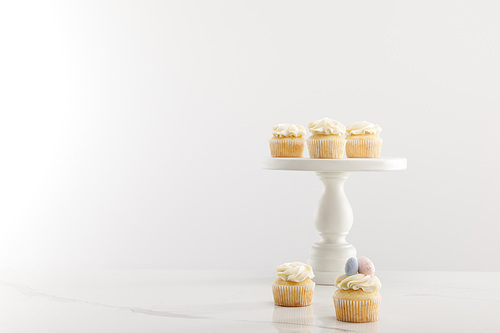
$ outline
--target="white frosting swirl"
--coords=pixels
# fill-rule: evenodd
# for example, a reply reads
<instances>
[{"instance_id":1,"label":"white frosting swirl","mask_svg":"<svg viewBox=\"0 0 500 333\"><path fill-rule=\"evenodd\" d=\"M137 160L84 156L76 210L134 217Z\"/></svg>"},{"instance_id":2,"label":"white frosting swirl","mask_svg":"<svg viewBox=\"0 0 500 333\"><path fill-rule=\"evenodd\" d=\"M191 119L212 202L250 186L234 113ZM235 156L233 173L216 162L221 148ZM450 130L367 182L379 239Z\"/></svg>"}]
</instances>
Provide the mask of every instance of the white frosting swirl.
<instances>
[{"instance_id":1,"label":"white frosting swirl","mask_svg":"<svg viewBox=\"0 0 500 333\"><path fill-rule=\"evenodd\" d=\"M356 290L361 289L366 292L371 292L378 291L381 287L381 283L379 279L375 276L361 274L349 275L344 274L337 277L335 282L335 286L340 289L347 290L351 289L352 290Z\"/></svg>"},{"instance_id":2,"label":"white frosting swirl","mask_svg":"<svg viewBox=\"0 0 500 333\"><path fill-rule=\"evenodd\" d=\"M278 137L304 137L306 134L306 130L302 125L298 125L285 123L286 124L280 124L273 126L273 136Z\"/></svg>"},{"instance_id":3,"label":"white frosting swirl","mask_svg":"<svg viewBox=\"0 0 500 333\"><path fill-rule=\"evenodd\" d=\"M347 131L347 135L357 135L370 134L379 135L382 130L382 129L379 125L375 124L365 121L361 121L348 125L346 131Z\"/></svg>"},{"instance_id":4,"label":"white frosting swirl","mask_svg":"<svg viewBox=\"0 0 500 333\"><path fill-rule=\"evenodd\" d=\"M339 122L335 120L326 118L320 120L314 121L308 124L308 129L313 135L317 134L326 135L340 135L345 134L346 130L345 126Z\"/></svg>"},{"instance_id":5,"label":"white frosting swirl","mask_svg":"<svg viewBox=\"0 0 500 333\"><path fill-rule=\"evenodd\" d=\"M291 263L286 263L278 266L277 271L278 276L284 281L297 282L301 282L309 278L313 278L314 274L312 270L312 267L306 264L299 262L293 262Z\"/></svg>"}]
</instances>

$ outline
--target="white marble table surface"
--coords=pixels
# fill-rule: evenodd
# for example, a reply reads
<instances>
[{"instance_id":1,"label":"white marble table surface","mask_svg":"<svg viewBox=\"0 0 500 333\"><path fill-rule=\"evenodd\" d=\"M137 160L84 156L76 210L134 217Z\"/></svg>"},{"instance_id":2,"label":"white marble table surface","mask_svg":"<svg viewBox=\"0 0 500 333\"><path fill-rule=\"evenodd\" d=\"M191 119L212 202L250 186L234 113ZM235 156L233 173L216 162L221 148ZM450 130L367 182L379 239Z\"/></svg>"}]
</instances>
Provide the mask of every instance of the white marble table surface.
<instances>
[{"instance_id":1,"label":"white marble table surface","mask_svg":"<svg viewBox=\"0 0 500 333\"><path fill-rule=\"evenodd\" d=\"M17 271L0 271L0 332L172 332L457 332L500 332L500 273L450 272L376 272L383 284L381 312L377 323L353 324L336 321L331 297L335 288L330 286L317 286L312 306L301 308L278 307L273 304L270 283L275 278L274 272L175 270L89 270Z\"/></svg>"}]
</instances>

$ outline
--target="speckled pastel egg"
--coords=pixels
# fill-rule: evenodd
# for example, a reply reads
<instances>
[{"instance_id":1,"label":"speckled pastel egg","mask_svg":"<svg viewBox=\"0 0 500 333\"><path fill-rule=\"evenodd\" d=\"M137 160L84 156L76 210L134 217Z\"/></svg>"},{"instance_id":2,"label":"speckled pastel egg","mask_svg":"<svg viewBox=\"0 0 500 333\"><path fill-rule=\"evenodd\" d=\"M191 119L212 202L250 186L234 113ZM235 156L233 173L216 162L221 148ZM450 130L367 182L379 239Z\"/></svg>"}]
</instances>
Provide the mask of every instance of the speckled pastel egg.
<instances>
[{"instance_id":1,"label":"speckled pastel egg","mask_svg":"<svg viewBox=\"0 0 500 333\"><path fill-rule=\"evenodd\" d=\"M353 275L357 274L358 270L358 261L356 257L351 257L346 261L345 268L345 274L348 275Z\"/></svg>"},{"instance_id":2,"label":"speckled pastel egg","mask_svg":"<svg viewBox=\"0 0 500 333\"><path fill-rule=\"evenodd\" d=\"M365 275L370 275L374 276L375 274L375 268L371 260L366 257L360 257L356 260L358 260L358 272Z\"/></svg>"}]
</instances>

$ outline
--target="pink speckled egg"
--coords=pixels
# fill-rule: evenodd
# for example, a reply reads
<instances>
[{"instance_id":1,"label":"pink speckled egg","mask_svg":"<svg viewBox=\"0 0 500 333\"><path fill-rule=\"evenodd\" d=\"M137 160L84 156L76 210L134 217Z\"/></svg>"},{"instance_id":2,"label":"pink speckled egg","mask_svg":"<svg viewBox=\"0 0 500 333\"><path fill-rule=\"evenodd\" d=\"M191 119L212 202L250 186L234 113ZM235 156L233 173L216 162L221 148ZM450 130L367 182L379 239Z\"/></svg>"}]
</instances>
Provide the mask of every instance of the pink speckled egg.
<instances>
[{"instance_id":1,"label":"pink speckled egg","mask_svg":"<svg viewBox=\"0 0 500 333\"><path fill-rule=\"evenodd\" d=\"M366 257L359 257L358 260L358 273L362 273L361 274L374 276L375 274L375 268L371 260Z\"/></svg>"}]
</instances>

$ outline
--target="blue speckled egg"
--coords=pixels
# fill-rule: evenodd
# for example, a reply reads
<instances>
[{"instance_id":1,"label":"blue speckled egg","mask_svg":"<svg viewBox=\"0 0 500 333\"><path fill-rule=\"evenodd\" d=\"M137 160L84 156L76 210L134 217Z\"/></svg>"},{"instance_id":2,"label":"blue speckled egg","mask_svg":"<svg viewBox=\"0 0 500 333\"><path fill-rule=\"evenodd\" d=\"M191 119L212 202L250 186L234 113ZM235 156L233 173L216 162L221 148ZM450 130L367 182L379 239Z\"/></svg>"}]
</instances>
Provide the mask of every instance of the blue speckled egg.
<instances>
[{"instance_id":1,"label":"blue speckled egg","mask_svg":"<svg viewBox=\"0 0 500 333\"><path fill-rule=\"evenodd\" d=\"M357 274L358 270L358 261L356 257L351 257L346 261L345 268L345 273L348 275L353 275Z\"/></svg>"}]
</instances>

